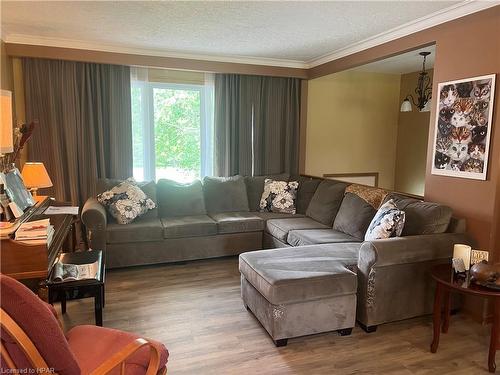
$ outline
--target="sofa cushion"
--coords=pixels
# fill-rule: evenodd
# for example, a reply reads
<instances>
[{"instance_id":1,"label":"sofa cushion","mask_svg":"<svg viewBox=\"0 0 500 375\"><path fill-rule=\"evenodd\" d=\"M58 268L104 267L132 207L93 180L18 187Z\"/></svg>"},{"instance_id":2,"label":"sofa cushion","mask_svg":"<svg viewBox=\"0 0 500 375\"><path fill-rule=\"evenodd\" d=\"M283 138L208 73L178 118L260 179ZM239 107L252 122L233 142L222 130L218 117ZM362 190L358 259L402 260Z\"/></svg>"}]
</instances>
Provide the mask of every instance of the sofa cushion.
<instances>
[{"instance_id":1,"label":"sofa cushion","mask_svg":"<svg viewBox=\"0 0 500 375\"><path fill-rule=\"evenodd\" d=\"M312 219L308 217L302 217L300 218L295 218L273 219L268 220L265 225L265 231L281 241L286 243L289 231L297 229L325 229L329 227Z\"/></svg>"},{"instance_id":2,"label":"sofa cushion","mask_svg":"<svg viewBox=\"0 0 500 375\"><path fill-rule=\"evenodd\" d=\"M244 179L247 191L248 201L250 211L259 211L260 207L260 202L264 188L264 183L265 179L270 179L284 181L289 181L289 174L284 173L282 174L263 176L245 176Z\"/></svg>"},{"instance_id":3,"label":"sofa cushion","mask_svg":"<svg viewBox=\"0 0 500 375\"><path fill-rule=\"evenodd\" d=\"M334 230L339 231L361 240L363 239L370 223L376 213L376 209L370 204L355 194L347 192L345 195L340 208L334 222L333 227Z\"/></svg>"},{"instance_id":4,"label":"sofa cushion","mask_svg":"<svg viewBox=\"0 0 500 375\"><path fill-rule=\"evenodd\" d=\"M254 214L259 217L265 221L272 219L289 218L300 218L305 216L301 214L289 214L285 213L267 212L251 212Z\"/></svg>"},{"instance_id":5,"label":"sofa cushion","mask_svg":"<svg viewBox=\"0 0 500 375\"><path fill-rule=\"evenodd\" d=\"M201 236L217 235L217 226L216 222L206 215L196 215L194 216L186 216L165 218L161 218L161 222L163 226L164 230L163 229L164 238L177 238Z\"/></svg>"},{"instance_id":6,"label":"sofa cushion","mask_svg":"<svg viewBox=\"0 0 500 375\"><path fill-rule=\"evenodd\" d=\"M331 227L341 204L345 190L348 185L347 183L328 180L322 180L315 192L306 211L307 216L321 223Z\"/></svg>"},{"instance_id":7,"label":"sofa cushion","mask_svg":"<svg viewBox=\"0 0 500 375\"><path fill-rule=\"evenodd\" d=\"M222 177L208 177L208 176L203 179L203 188L207 210L210 213L249 211L248 198L245 183L242 176L235 176L226 178Z\"/></svg>"},{"instance_id":8,"label":"sofa cushion","mask_svg":"<svg viewBox=\"0 0 500 375\"><path fill-rule=\"evenodd\" d=\"M409 197L394 193L387 196L386 200L393 199L397 207L401 210L405 212L405 223L402 234L404 236L412 235L431 234L444 233L448 228L452 214L452 210L450 207L436 203L428 202Z\"/></svg>"},{"instance_id":9,"label":"sofa cushion","mask_svg":"<svg viewBox=\"0 0 500 375\"><path fill-rule=\"evenodd\" d=\"M306 230L293 230L289 232L287 239L288 244L295 246L300 246L317 244L338 243L361 242L361 240L344 233L331 229L308 229Z\"/></svg>"},{"instance_id":10,"label":"sofa cushion","mask_svg":"<svg viewBox=\"0 0 500 375\"><path fill-rule=\"evenodd\" d=\"M165 217L188 216L205 215L206 213L203 191L200 180L196 180L188 184L184 184L165 179L160 179L157 184L157 192L159 207L159 217Z\"/></svg>"},{"instance_id":11,"label":"sofa cushion","mask_svg":"<svg viewBox=\"0 0 500 375\"><path fill-rule=\"evenodd\" d=\"M356 293L357 279L355 272L358 250L358 244L325 245L305 246L297 248L286 248L248 252L240 255L239 262L239 269L242 275L270 302L277 305L286 303L301 302L325 297L347 295Z\"/></svg>"},{"instance_id":12,"label":"sofa cushion","mask_svg":"<svg viewBox=\"0 0 500 375\"><path fill-rule=\"evenodd\" d=\"M295 177L291 177L290 180L293 181L298 181L299 185L297 193L296 208L296 212L300 214L305 214L314 195L319 185L322 181L321 179L302 176Z\"/></svg>"},{"instance_id":13,"label":"sofa cushion","mask_svg":"<svg viewBox=\"0 0 500 375\"><path fill-rule=\"evenodd\" d=\"M264 191L261 198L260 205L260 211L265 212L289 213L294 214L296 213L296 201L298 185L298 181L281 181L269 179L266 179L264 185Z\"/></svg>"},{"instance_id":14,"label":"sofa cushion","mask_svg":"<svg viewBox=\"0 0 500 375\"><path fill-rule=\"evenodd\" d=\"M226 212L224 213L210 214L211 218L217 223L217 227L218 233L236 233L245 232L262 231L264 228L264 221L258 216L253 213L249 212Z\"/></svg>"},{"instance_id":15,"label":"sofa cushion","mask_svg":"<svg viewBox=\"0 0 500 375\"><path fill-rule=\"evenodd\" d=\"M146 220L154 218L158 218L158 214L157 193L157 187L155 181L151 181L147 182L141 182L137 184L145 194L149 198L155 203L155 208L149 210L143 215L136 219L136 221Z\"/></svg>"},{"instance_id":16,"label":"sofa cushion","mask_svg":"<svg viewBox=\"0 0 500 375\"><path fill-rule=\"evenodd\" d=\"M163 227L159 218L152 218L146 220L136 221L126 225L123 225L115 223L108 223L106 229L107 243L132 243L137 242L158 241L163 239Z\"/></svg>"}]
</instances>

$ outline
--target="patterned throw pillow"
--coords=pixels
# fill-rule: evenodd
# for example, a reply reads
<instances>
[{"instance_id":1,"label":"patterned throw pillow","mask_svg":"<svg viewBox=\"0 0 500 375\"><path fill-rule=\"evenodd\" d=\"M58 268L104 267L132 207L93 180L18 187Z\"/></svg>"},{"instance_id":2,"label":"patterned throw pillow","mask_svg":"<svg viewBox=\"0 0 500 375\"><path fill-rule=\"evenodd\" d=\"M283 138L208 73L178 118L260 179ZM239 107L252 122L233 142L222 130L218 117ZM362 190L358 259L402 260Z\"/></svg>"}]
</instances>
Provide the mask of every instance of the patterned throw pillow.
<instances>
[{"instance_id":1,"label":"patterned throw pillow","mask_svg":"<svg viewBox=\"0 0 500 375\"><path fill-rule=\"evenodd\" d=\"M260 211L264 212L287 213L292 214L296 214L296 204L297 190L299 185L297 181L285 182L287 181L275 181L271 179L265 179L264 186L264 190L260 202Z\"/></svg>"},{"instance_id":2,"label":"patterned throw pillow","mask_svg":"<svg viewBox=\"0 0 500 375\"><path fill-rule=\"evenodd\" d=\"M371 222L365 236L365 241L384 239L391 237L399 237L402 233L405 221L405 212L398 209L393 200L391 199L382 205L378 210Z\"/></svg>"},{"instance_id":3,"label":"patterned throw pillow","mask_svg":"<svg viewBox=\"0 0 500 375\"><path fill-rule=\"evenodd\" d=\"M128 224L138 217L146 213L147 211L156 207L154 201L149 198L145 194L136 183L133 178L129 178L107 191L105 191L97 196L97 200L104 206L105 206L112 217L114 217L119 224Z\"/></svg>"}]
</instances>

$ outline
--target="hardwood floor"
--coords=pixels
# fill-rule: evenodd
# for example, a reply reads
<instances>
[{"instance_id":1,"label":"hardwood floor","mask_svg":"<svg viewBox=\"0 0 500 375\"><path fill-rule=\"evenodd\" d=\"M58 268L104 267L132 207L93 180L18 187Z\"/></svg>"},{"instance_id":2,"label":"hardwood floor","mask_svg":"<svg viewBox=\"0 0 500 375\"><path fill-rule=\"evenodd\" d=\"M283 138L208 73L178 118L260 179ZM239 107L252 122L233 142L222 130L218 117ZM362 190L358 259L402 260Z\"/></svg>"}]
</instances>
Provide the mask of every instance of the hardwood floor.
<instances>
[{"instance_id":1,"label":"hardwood floor","mask_svg":"<svg viewBox=\"0 0 500 375\"><path fill-rule=\"evenodd\" d=\"M104 312L104 326L130 331L165 343L170 353L168 373L173 375L190 374L405 374L472 374L487 373L487 361L489 329L458 314L452 317L449 334L442 335L437 354L430 354L429 347L432 337L431 317L425 317L379 326L376 333L367 334L356 326L352 335L343 337L330 333L291 339L286 347L276 348L268 335L255 318L243 308L240 296L238 264L236 257L178 264L142 267L108 271L106 283L106 306ZM94 324L93 299L68 302L67 311L62 320L65 330L80 324Z\"/></svg>"}]
</instances>

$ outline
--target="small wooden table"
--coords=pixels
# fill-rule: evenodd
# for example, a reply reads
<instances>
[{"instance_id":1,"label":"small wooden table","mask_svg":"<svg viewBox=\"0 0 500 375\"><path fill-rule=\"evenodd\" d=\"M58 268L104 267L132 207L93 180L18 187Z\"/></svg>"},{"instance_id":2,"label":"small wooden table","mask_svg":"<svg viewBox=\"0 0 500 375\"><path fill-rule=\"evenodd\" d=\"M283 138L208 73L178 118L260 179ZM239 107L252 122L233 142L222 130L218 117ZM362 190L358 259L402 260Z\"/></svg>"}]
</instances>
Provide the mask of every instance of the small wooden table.
<instances>
[{"instance_id":1,"label":"small wooden table","mask_svg":"<svg viewBox=\"0 0 500 375\"><path fill-rule=\"evenodd\" d=\"M105 301L105 263L103 257L102 251L98 250L85 251L69 253L64 253L60 255L60 262L68 264L89 264L98 261L98 272L95 279L89 279L74 281L55 282L51 281L53 276L52 274L47 282L48 292L48 302L52 304L57 301L61 301L61 310L64 315L66 312L66 300L85 298L90 297L94 297L94 305L96 325L101 326L103 322L102 315L102 311Z\"/></svg>"},{"instance_id":2,"label":"small wooden table","mask_svg":"<svg viewBox=\"0 0 500 375\"><path fill-rule=\"evenodd\" d=\"M431 344L431 352L436 353L439 344L440 332L447 333L449 328L450 312L451 300L450 296L451 292L472 295L490 299L493 305L493 320L492 324L488 362L488 366L489 372L495 372L496 368L495 359L496 352L500 347L499 337L500 333L500 291L483 287L474 283L470 283L468 279L461 279L454 276L451 265L444 264L433 267L430 274L437 283L435 295L433 322L433 340Z\"/></svg>"}]
</instances>

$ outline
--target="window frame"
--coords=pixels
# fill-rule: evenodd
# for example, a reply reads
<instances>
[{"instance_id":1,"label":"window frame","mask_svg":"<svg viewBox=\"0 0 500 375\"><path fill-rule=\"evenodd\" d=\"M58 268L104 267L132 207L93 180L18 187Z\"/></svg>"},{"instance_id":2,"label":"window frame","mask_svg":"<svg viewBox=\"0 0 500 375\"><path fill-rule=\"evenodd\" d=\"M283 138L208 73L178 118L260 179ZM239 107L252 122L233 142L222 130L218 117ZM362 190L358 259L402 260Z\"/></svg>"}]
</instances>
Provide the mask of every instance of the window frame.
<instances>
[{"instance_id":1,"label":"window frame","mask_svg":"<svg viewBox=\"0 0 500 375\"><path fill-rule=\"evenodd\" d=\"M134 88L140 88L141 98L141 115L142 121L143 143L142 151L143 155L143 175L145 181L156 181L156 162L155 143L154 120L154 89L163 89L198 91L200 96L200 178L212 174L213 166L213 129L209 126L208 116L213 116L213 109L207 113L207 104L206 100L212 97L210 89L207 85L199 84L188 84L139 81L133 80L130 85Z\"/></svg>"}]
</instances>

